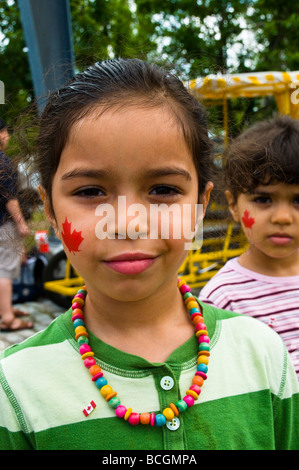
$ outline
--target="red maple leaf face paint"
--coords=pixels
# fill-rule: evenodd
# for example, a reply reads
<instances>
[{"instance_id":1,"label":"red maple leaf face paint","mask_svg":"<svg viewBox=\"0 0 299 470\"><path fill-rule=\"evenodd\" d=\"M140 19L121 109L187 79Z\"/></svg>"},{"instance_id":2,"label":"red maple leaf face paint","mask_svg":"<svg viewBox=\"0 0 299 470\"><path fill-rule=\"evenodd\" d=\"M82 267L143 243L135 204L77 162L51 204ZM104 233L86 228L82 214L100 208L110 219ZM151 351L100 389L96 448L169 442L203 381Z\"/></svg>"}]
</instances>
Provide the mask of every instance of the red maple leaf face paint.
<instances>
[{"instance_id":1,"label":"red maple leaf face paint","mask_svg":"<svg viewBox=\"0 0 299 470\"><path fill-rule=\"evenodd\" d=\"M79 248L80 245L84 239L81 235L81 231L79 232L75 230L71 231L71 222L68 222L67 217L62 225L63 229L61 233L64 242L69 251L74 253L80 251Z\"/></svg>"},{"instance_id":2,"label":"red maple leaf face paint","mask_svg":"<svg viewBox=\"0 0 299 470\"><path fill-rule=\"evenodd\" d=\"M245 210L243 215L242 220L243 223L246 228L252 228L253 224L255 223L255 219L249 215L251 214L246 210Z\"/></svg>"}]
</instances>

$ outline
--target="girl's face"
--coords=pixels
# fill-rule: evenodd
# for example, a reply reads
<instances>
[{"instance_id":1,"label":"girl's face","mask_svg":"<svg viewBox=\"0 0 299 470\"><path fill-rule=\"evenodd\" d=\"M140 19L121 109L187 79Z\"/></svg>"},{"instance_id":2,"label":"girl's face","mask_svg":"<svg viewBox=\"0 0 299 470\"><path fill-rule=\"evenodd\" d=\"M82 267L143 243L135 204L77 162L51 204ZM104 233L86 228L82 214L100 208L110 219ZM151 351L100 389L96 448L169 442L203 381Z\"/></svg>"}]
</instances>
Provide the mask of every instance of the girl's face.
<instances>
[{"instance_id":1,"label":"girl's face","mask_svg":"<svg viewBox=\"0 0 299 470\"><path fill-rule=\"evenodd\" d=\"M290 185L282 183L267 185L261 185L256 188L253 193L247 194L240 194L235 204L233 198L229 191L225 192L234 220L241 223L250 245L250 247L255 249L255 254L265 255L270 258L280 260L284 259L297 262L299 243L299 185Z\"/></svg>"},{"instance_id":2,"label":"girl's face","mask_svg":"<svg viewBox=\"0 0 299 470\"><path fill-rule=\"evenodd\" d=\"M83 278L88 289L111 296L117 300L133 300L141 299L174 278L186 255L185 243L191 241L181 233L180 238L174 236L171 215L169 211L169 236L161 236L161 229L158 235L151 216L151 207L163 204L167 210L173 204L183 212L184 205L191 206L190 231L195 227L195 206L198 201L198 178L192 157L179 127L164 108L147 109L128 107L117 110L105 111L100 117L96 112L84 118L72 127L68 141L62 153L59 165L53 180L52 195L54 217L50 210L49 201L45 199L46 212L64 246L67 255L71 263ZM201 201L204 211L207 205L212 184L209 184ZM158 220L166 222L167 211Z\"/></svg>"}]
</instances>

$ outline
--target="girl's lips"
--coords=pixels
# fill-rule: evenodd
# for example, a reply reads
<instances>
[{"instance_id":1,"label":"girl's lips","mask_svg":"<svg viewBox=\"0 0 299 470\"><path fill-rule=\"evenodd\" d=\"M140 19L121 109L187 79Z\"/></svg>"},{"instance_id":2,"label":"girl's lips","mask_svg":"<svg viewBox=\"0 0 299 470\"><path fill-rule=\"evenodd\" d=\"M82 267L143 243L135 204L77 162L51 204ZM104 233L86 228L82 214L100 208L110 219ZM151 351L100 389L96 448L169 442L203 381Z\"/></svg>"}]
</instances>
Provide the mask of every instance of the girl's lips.
<instances>
[{"instance_id":1,"label":"girl's lips","mask_svg":"<svg viewBox=\"0 0 299 470\"><path fill-rule=\"evenodd\" d=\"M279 246L285 245L291 242L292 241L292 237L286 234L274 234L269 237L269 238L272 243L276 245L281 245Z\"/></svg>"},{"instance_id":2,"label":"girl's lips","mask_svg":"<svg viewBox=\"0 0 299 470\"><path fill-rule=\"evenodd\" d=\"M146 257L149 255L135 254L125 254L118 257L103 262L111 269L117 272L122 274L131 275L138 274L144 271L152 265L156 261L157 257Z\"/></svg>"}]
</instances>

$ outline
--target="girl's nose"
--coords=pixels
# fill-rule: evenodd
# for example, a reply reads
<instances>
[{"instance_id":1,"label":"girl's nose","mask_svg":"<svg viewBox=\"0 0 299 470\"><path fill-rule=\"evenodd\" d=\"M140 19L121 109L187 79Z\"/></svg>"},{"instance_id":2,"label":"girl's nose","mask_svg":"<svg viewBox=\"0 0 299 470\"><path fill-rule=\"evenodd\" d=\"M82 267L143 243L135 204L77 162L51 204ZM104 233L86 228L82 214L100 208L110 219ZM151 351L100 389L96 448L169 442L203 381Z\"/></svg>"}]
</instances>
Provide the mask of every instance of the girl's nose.
<instances>
[{"instance_id":1,"label":"girl's nose","mask_svg":"<svg viewBox=\"0 0 299 470\"><path fill-rule=\"evenodd\" d=\"M292 209L289 204L278 204L275 208L273 212L272 217L271 219L272 223L282 225L287 225L291 224L293 219L292 214Z\"/></svg>"},{"instance_id":2,"label":"girl's nose","mask_svg":"<svg viewBox=\"0 0 299 470\"><path fill-rule=\"evenodd\" d=\"M148 230L148 216L147 209L144 205L139 202L136 202L136 198L129 198L125 196L119 196L118 201L114 208L115 210L115 238L124 239L128 239L147 238Z\"/></svg>"}]
</instances>

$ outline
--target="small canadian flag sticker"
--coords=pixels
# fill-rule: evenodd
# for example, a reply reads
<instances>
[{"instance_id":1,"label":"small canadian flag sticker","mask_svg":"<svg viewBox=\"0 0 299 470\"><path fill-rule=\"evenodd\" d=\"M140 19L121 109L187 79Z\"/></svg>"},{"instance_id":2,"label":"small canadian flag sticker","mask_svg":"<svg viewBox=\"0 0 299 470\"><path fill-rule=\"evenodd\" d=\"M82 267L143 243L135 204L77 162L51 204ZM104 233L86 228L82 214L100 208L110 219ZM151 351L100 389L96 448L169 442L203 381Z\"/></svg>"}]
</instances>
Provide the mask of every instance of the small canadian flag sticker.
<instances>
[{"instance_id":1,"label":"small canadian flag sticker","mask_svg":"<svg viewBox=\"0 0 299 470\"><path fill-rule=\"evenodd\" d=\"M83 412L86 417L95 409L96 405L94 401L91 401L87 407L83 410Z\"/></svg>"}]
</instances>

